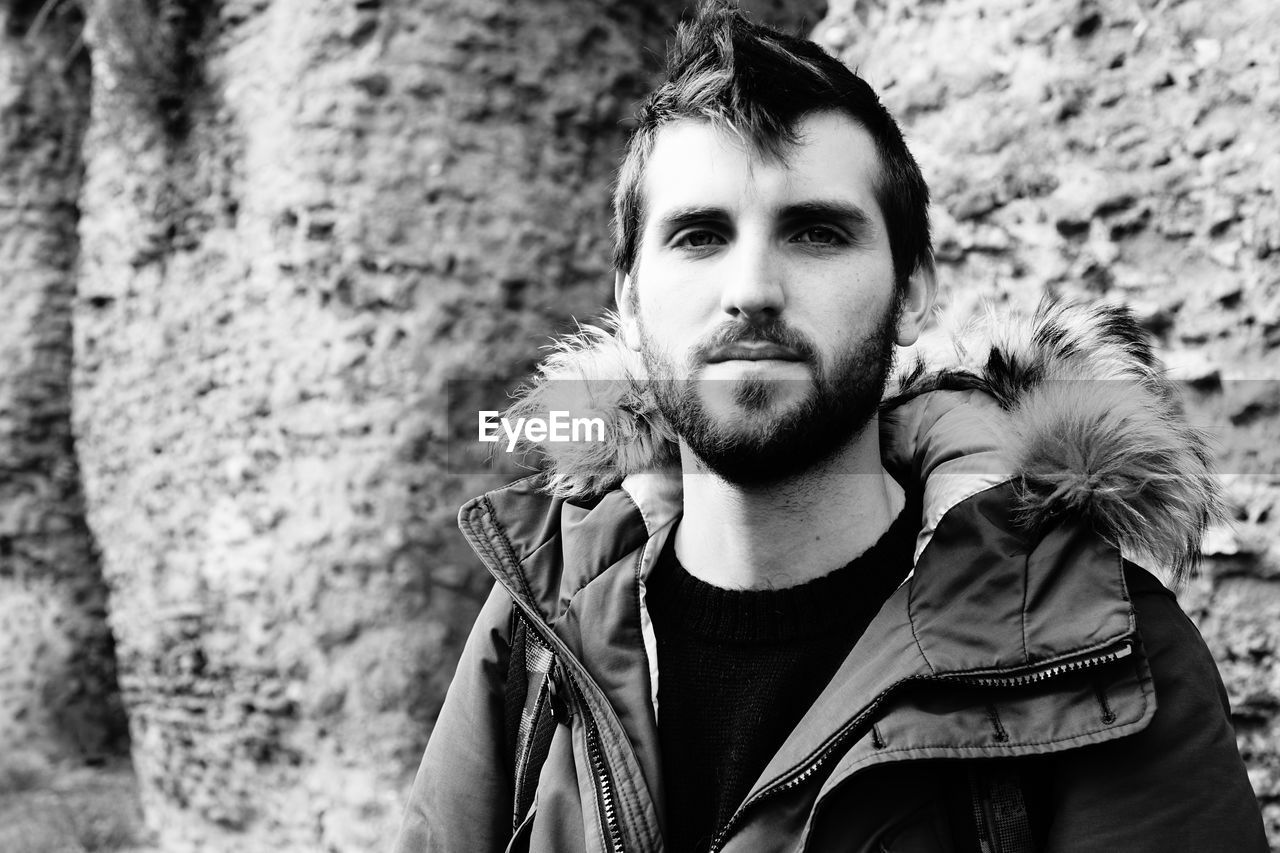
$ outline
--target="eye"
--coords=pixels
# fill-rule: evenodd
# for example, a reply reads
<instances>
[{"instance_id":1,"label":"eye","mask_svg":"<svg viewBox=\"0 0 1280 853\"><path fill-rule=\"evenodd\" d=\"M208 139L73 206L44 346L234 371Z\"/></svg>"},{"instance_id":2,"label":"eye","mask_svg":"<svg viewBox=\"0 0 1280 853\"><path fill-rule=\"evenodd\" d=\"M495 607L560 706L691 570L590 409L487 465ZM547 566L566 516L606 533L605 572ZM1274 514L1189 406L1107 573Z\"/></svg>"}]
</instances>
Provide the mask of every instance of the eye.
<instances>
[{"instance_id":1,"label":"eye","mask_svg":"<svg viewBox=\"0 0 1280 853\"><path fill-rule=\"evenodd\" d=\"M673 242L676 247L699 248L722 244L724 240L720 235L713 231L702 229L691 229L680 234Z\"/></svg>"},{"instance_id":2,"label":"eye","mask_svg":"<svg viewBox=\"0 0 1280 853\"><path fill-rule=\"evenodd\" d=\"M824 245L833 245L843 242L841 235L832 227L820 226L810 226L799 232L792 238L793 242Z\"/></svg>"}]
</instances>

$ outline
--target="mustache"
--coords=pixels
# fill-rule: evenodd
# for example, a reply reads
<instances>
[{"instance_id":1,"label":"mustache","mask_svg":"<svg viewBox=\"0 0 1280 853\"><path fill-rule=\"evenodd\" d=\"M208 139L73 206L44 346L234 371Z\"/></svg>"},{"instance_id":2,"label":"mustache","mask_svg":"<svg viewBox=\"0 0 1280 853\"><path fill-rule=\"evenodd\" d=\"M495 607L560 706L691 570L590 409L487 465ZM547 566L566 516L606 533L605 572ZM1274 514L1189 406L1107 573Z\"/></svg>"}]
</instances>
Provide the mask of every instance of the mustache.
<instances>
[{"instance_id":1,"label":"mustache","mask_svg":"<svg viewBox=\"0 0 1280 853\"><path fill-rule=\"evenodd\" d=\"M798 354L804 361L812 363L816 360L816 349L806 337L794 329L781 322L773 322L766 324L729 324L716 329L695 347L691 353L692 364L705 364L716 350L736 344L770 344L787 348Z\"/></svg>"}]
</instances>

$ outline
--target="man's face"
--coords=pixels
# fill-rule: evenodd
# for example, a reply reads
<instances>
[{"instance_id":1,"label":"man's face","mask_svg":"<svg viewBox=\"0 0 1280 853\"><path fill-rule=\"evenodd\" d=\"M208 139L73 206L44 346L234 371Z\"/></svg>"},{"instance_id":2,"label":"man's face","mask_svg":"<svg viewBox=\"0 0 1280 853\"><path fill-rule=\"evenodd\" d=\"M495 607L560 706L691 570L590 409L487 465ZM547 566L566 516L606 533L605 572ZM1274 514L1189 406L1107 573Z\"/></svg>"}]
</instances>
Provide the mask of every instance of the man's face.
<instances>
[{"instance_id":1,"label":"man's face","mask_svg":"<svg viewBox=\"0 0 1280 853\"><path fill-rule=\"evenodd\" d=\"M869 134L842 115L822 113L801 120L798 143L781 162L767 161L736 138L703 121L673 123L659 132L644 178L645 220L633 274L619 280L618 299L629 343L640 351L657 390L659 407L695 455L726 480L747 484L773 482L809 468L845 445L873 419L892 360L894 342L913 342L922 311L902 320L886 226L872 191L880 164Z\"/></svg>"}]
</instances>

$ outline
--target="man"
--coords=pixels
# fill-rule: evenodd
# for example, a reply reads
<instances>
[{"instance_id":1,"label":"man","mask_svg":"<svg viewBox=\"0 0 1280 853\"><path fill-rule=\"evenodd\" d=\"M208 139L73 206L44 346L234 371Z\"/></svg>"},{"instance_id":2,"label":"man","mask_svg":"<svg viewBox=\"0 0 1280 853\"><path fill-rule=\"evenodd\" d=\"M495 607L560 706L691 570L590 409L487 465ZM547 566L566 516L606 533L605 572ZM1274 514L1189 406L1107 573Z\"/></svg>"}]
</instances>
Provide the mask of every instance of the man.
<instances>
[{"instance_id":1,"label":"man","mask_svg":"<svg viewBox=\"0 0 1280 853\"><path fill-rule=\"evenodd\" d=\"M961 363L911 369L884 398L895 347L914 344L935 300L925 184L894 122L866 84L814 45L755 26L723 3L708 3L678 35L666 81L644 105L615 194L619 318L614 331L589 330L552 358L518 412L544 412L571 379L607 424L608 444L546 445L548 471L467 504L460 527L498 582L470 637L416 781L397 850L676 851L1069 851L1266 850L1260 819L1233 737L1221 683L1200 637L1162 585L1120 551L1177 574L1189 567L1218 501L1202 444L1186 424L1141 334L1123 310L1049 306L1028 321L1002 324Z\"/></svg>"}]
</instances>

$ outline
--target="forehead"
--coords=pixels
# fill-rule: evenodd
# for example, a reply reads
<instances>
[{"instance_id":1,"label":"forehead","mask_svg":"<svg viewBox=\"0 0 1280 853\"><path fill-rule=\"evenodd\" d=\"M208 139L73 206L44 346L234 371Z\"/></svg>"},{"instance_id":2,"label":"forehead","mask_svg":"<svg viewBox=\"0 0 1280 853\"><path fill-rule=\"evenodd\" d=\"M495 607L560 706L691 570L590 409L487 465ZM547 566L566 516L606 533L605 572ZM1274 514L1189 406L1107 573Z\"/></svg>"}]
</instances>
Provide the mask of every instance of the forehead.
<instances>
[{"instance_id":1,"label":"forehead","mask_svg":"<svg viewBox=\"0 0 1280 853\"><path fill-rule=\"evenodd\" d=\"M880 216L874 190L881 168L872 138L858 123L839 113L820 113L805 117L797 124L797 144L784 150L782 161L770 158L733 133L703 120L685 119L663 127L658 133L645 170L643 187L647 222L652 222L672 210L711 206L738 213L754 208L778 208L814 200L842 201L856 205L879 222Z\"/></svg>"}]
</instances>

